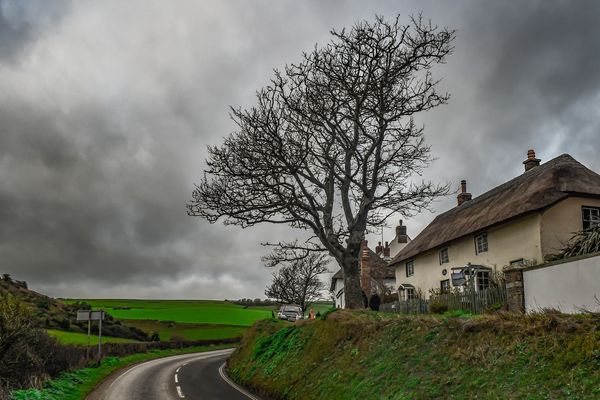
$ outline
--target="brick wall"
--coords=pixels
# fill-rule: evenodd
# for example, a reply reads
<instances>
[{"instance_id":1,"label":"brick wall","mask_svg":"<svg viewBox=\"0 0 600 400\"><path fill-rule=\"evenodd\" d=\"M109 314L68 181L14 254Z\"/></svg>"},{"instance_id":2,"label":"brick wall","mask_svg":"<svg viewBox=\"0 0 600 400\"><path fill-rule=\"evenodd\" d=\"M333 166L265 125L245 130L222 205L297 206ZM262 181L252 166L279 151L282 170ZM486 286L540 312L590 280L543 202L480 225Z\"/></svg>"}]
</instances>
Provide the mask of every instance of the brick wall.
<instances>
[{"instance_id":1,"label":"brick wall","mask_svg":"<svg viewBox=\"0 0 600 400\"><path fill-rule=\"evenodd\" d=\"M504 269L504 274L506 286L507 302L508 310L514 312L524 313L525 309L525 302L523 278L523 266L512 266Z\"/></svg>"}]
</instances>

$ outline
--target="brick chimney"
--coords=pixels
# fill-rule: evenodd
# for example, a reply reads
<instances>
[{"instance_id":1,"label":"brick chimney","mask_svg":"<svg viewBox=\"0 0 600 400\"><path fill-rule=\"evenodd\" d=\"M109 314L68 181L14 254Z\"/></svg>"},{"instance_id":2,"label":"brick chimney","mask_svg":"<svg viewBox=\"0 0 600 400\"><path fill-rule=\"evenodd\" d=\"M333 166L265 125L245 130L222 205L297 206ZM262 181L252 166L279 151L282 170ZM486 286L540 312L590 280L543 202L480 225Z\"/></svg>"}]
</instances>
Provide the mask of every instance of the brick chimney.
<instances>
[{"instance_id":1,"label":"brick chimney","mask_svg":"<svg viewBox=\"0 0 600 400\"><path fill-rule=\"evenodd\" d=\"M459 206L466 202L471 200L472 198L472 194L467 192L467 185L466 180L461 180L461 193L458 194L457 198L457 202L458 206Z\"/></svg>"},{"instance_id":2,"label":"brick chimney","mask_svg":"<svg viewBox=\"0 0 600 400\"><path fill-rule=\"evenodd\" d=\"M525 166L525 171L527 171L540 165L541 160L537 158L536 157L535 151L533 149L529 149L527 153L527 158L523 163Z\"/></svg>"},{"instance_id":3,"label":"brick chimney","mask_svg":"<svg viewBox=\"0 0 600 400\"><path fill-rule=\"evenodd\" d=\"M400 243L408 243L407 228L403 225L403 221L401 220L400 219L399 224L396 228L396 234L397 242Z\"/></svg>"},{"instance_id":4,"label":"brick chimney","mask_svg":"<svg viewBox=\"0 0 600 400\"><path fill-rule=\"evenodd\" d=\"M365 239L361 247L360 263L361 283L361 287L364 293L370 298L371 292L371 265L370 254L367 241Z\"/></svg>"},{"instance_id":5,"label":"brick chimney","mask_svg":"<svg viewBox=\"0 0 600 400\"><path fill-rule=\"evenodd\" d=\"M383 254L384 258L389 258L390 256L390 251L389 242L386 241L385 243L385 247L383 249Z\"/></svg>"},{"instance_id":6,"label":"brick chimney","mask_svg":"<svg viewBox=\"0 0 600 400\"><path fill-rule=\"evenodd\" d=\"M378 242L378 244L375 249L375 253L378 255L381 255L384 250L382 244L381 246L381 242Z\"/></svg>"}]
</instances>

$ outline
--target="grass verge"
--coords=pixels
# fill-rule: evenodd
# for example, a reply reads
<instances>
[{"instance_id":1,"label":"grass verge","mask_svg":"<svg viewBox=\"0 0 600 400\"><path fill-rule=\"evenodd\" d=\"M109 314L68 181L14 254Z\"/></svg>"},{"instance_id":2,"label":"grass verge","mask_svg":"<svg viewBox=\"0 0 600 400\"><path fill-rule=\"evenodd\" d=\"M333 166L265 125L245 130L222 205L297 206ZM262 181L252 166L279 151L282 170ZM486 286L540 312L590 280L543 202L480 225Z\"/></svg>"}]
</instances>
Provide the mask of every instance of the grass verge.
<instances>
[{"instance_id":1,"label":"grass verge","mask_svg":"<svg viewBox=\"0 0 600 400\"><path fill-rule=\"evenodd\" d=\"M475 316L450 314L442 316L404 316L365 312L338 311L328 315L325 320L301 321L295 324L289 324L261 321L247 331L239 347L229 359L229 371L232 378L268 398L283 399L441 399L596 399L600 397L600 315L565 315L550 313L527 316L507 314Z\"/></svg>"},{"instance_id":2,"label":"grass verge","mask_svg":"<svg viewBox=\"0 0 600 400\"><path fill-rule=\"evenodd\" d=\"M56 379L46 382L43 389L39 390L35 389L19 390L11 392L11 398L14 400L84 400L86 396L110 374L120 369L136 363L152 359L181 354L216 350L234 347L231 345L215 345L211 346L204 346L192 347L181 349L157 350L152 350L146 353L136 354L120 358L114 357L109 357L104 359L99 367L92 367L63 373Z\"/></svg>"}]
</instances>

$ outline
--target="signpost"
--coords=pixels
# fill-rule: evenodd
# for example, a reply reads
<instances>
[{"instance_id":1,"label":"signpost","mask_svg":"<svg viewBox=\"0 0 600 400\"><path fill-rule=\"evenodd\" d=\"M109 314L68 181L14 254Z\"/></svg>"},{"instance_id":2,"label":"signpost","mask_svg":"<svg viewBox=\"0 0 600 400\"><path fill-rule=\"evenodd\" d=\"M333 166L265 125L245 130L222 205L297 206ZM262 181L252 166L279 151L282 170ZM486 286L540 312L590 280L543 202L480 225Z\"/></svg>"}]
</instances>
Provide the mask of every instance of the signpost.
<instances>
[{"instance_id":1,"label":"signpost","mask_svg":"<svg viewBox=\"0 0 600 400\"><path fill-rule=\"evenodd\" d=\"M77 321L88 321L88 352L89 350L90 339L91 329L91 321L99 321L99 328L98 335L99 333L98 352L98 362L99 364L101 359L102 329L102 321L105 317L105 313L104 310L93 311L91 310L77 310Z\"/></svg>"}]
</instances>

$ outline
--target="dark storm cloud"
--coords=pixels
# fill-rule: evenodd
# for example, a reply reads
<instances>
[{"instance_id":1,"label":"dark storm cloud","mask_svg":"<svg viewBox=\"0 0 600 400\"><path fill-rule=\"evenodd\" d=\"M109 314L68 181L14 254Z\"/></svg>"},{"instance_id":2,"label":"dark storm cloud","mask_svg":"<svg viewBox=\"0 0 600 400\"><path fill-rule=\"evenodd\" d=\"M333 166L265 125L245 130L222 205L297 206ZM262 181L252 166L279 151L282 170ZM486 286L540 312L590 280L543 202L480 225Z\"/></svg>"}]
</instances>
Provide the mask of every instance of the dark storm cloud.
<instances>
[{"instance_id":1,"label":"dark storm cloud","mask_svg":"<svg viewBox=\"0 0 600 400\"><path fill-rule=\"evenodd\" d=\"M207 144L217 144L235 128L227 116L228 106L251 106L255 90L268 83L273 68L298 59L302 50L310 50L315 42L326 43L330 29L350 26L356 19L422 12L435 23L457 29L456 52L436 73L452 96L449 104L418 118L426 125L426 137L438 159L426 173L429 178L454 184L465 177L474 196L520 173L527 148L534 147L544 160L566 151L595 170L600 170L597 157L600 90L598 29L596 3L536 2L364 2L354 1L260 2L230 1L165 3L161 2L52 2L0 2L0 269L28 282L33 288L57 296L100 297L224 298L261 296L271 273L261 265L262 242L294 237L295 232L283 226L267 226L246 230L212 224L186 216L184 205L189 198L193 182L201 178ZM425 212L407 221L413 237L434 215ZM438 212L451 207L455 201L449 197L434 205Z\"/></svg>"},{"instance_id":2,"label":"dark storm cloud","mask_svg":"<svg viewBox=\"0 0 600 400\"><path fill-rule=\"evenodd\" d=\"M452 95L449 104L423 117L426 127L427 138L437 159L428 174L438 179L448 179L456 190L460 179L467 179L470 191L476 196L521 173L527 149L533 148L544 162L562 153L569 153L593 170L600 171L600 161L596 155L600 144L600 116L597 111L600 104L600 44L600 25L596 23L596 16L600 14L600 4L596 2L530 1L526 2L467 2L456 8L449 24L457 29L456 51L446 66L440 68L444 80L442 84ZM455 205L456 199L452 196L437 204L436 211L443 211ZM415 218L416 233L434 216L425 214Z\"/></svg>"}]
</instances>

